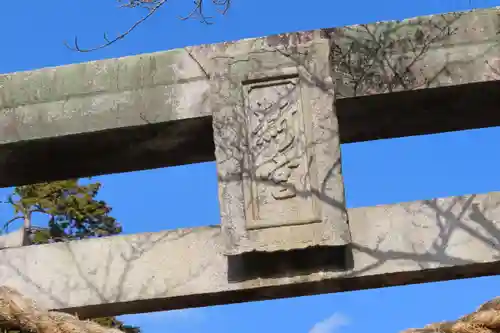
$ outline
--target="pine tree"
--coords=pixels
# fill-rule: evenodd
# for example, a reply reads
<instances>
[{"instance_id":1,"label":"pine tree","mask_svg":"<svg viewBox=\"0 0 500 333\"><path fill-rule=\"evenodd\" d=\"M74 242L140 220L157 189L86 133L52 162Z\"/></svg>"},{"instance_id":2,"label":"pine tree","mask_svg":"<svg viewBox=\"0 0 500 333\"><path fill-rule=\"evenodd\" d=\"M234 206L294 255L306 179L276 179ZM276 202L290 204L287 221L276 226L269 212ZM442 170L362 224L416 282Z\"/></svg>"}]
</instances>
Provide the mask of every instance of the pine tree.
<instances>
[{"instance_id":1,"label":"pine tree","mask_svg":"<svg viewBox=\"0 0 500 333\"><path fill-rule=\"evenodd\" d=\"M15 215L11 220L7 221L6 226L17 220L23 220L25 233L30 239L31 244L41 244L115 235L121 233L122 229L120 224L110 215L111 209L104 200L96 200L101 184L99 183L81 184L78 178L69 180L50 182L16 187L6 201L13 206ZM105 317L92 319L103 326L119 329L127 333L141 333L139 328L126 325L114 317ZM42 214L48 218L47 227L42 228L34 226L32 222L34 214ZM8 331L8 333L19 333L16 331Z\"/></svg>"}]
</instances>

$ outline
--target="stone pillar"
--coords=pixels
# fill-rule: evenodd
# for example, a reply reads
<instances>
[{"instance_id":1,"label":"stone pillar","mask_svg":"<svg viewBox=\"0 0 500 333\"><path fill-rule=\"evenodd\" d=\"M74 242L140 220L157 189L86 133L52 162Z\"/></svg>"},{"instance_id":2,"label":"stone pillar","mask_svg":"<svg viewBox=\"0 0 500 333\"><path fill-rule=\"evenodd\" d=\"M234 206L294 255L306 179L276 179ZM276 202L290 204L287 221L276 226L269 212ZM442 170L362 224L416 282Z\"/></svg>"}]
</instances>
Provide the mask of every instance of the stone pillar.
<instances>
[{"instance_id":1,"label":"stone pillar","mask_svg":"<svg viewBox=\"0 0 500 333\"><path fill-rule=\"evenodd\" d=\"M314 246L337 246L349 244L350 240L344 196L344 188L341 168L338 123L334 106L334 92L329 63L329 40L319 31L309 31L240 41L236 43L226 43L213 46L211 59L213 74L211 78L211 103L218 175L221 224L227 254L232 255L255 251L264 252L299 249Z\"/></svg>"}]
</instances>

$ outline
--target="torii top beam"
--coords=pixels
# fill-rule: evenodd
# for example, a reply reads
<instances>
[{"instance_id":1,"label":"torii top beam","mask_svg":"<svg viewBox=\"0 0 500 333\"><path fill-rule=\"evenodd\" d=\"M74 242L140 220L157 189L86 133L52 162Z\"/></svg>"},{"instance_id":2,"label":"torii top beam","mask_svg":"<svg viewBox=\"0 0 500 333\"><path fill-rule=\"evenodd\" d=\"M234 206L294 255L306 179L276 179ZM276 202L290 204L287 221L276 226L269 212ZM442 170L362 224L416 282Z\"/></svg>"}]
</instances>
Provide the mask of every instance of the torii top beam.
<instances>
[{"instance_id":1,"label":"torii top beam","mask_svg":"<svg viewBox=\"0 0 500 333\"><path fill-rule=\"evenodd\" d=\"M0 80L0 168L0 187L73 177L128 171L214 160L214 146L212 140L212 113L209 100L209 76L214 74L214 59L229 52L242 58L263 48L289 45L291 39L307 36L312 32L302 32L210 45L200 46L142 55L1 75ZM336 83L338 120L340 124L340 142L351 142L499 125L500 117L495 110L500 101L500 95L495 92L497 86L498 38L497 31L500 21L497 8L424 17L397 22L388 22L320 30L320 34L329 40L331 47L327 52L332 64L332 76ZM65 167L64 158L72 155L72 168Z\"/></svg>"}]
</instances>

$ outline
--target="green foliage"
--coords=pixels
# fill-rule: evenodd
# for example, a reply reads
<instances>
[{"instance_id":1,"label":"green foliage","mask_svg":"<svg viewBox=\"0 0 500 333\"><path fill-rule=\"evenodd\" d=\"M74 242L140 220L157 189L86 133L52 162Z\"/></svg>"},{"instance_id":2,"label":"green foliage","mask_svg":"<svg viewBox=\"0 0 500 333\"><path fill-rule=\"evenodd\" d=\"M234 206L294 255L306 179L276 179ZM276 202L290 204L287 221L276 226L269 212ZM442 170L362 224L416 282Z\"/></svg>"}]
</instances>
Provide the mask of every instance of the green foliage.
<instances>
[{"instance_id":1,"label":"green foliage","mask_svg":"<svg viewBox=\"0 0 500 333\"><path fill-rule=\"evenodd\" d=\"M8 200L13 205L16 214L21 214L30 218L33 213L42 213L49 216L48 229L36 232L33 241L38 244L56 241L80 239L84 238L108 236L120 233L122 229L120 225L113 217L109 216L111 209L104 201L95 199L101 186L100 182L86 185L80 185L78 178L69 180L16 187L12 196Z\"/></svg>"},{"instance_id":2,"label":"green foliage","mask_svg":"<svg viewBox=\"0 0 500 333\"><path fill-rule=\"evenodd\" d=\"M9 196L8 201L13 207L16 215L11 221L22 218L30 224L33 213L42 213L48 217L48 228L39 228L33 229L32 242L36 244L74 240L92 237L100 237L113 235L121 233L122 229L119 223L110 215L111 209L104 201L95 199L102 184L96 182L85 185L80 184L78 179L68 180L15 187L13 194ZM140 333L140 328L127 325L114 317L95 318L94 321L106 327L119 329L127 333ZM0 330L3 333L23 333L15 330Z\"/></svg>"},{"instance_id":3,"label":"green foliage","mask_svg":"<svg viewBox=\"0 0 500 333\"><path fill-rule=\"evenodd\" d=\"M121 321L117 319L114 317L105 317L101 318L96 318L92 320L94 321L105 327L113 328L118 329L126 333L141 333L140 328L127 325L126 325Z\"/></svg>"}]
</instances>

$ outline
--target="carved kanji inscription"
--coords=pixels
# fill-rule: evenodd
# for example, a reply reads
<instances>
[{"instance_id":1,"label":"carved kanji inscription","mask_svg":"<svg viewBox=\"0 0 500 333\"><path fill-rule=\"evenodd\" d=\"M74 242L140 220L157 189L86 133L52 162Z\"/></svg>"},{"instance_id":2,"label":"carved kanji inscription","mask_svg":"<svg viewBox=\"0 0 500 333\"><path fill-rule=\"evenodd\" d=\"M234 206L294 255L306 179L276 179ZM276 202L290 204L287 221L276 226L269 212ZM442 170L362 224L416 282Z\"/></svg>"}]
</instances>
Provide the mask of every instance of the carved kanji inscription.
<instances>
[{"instance_id":1,"label":"carved kanji inscription","mask_svg":"<svg viewBox=\"0 0 500 333\"><path fill-rule=\"evenodd\" d=\"M312 197L307 152L307 134L305 130L301 98L301 91L297 76L288 78L274 79L245 85L245 108L248 125L247 129L248 147L247 166L249 170L249 176L244 184L246 190L245 201L247 201L247 229L279 226L289 224L298 224L314 222L321 220L315 215L314 202Z\"/></svg>"}]
</instances>

